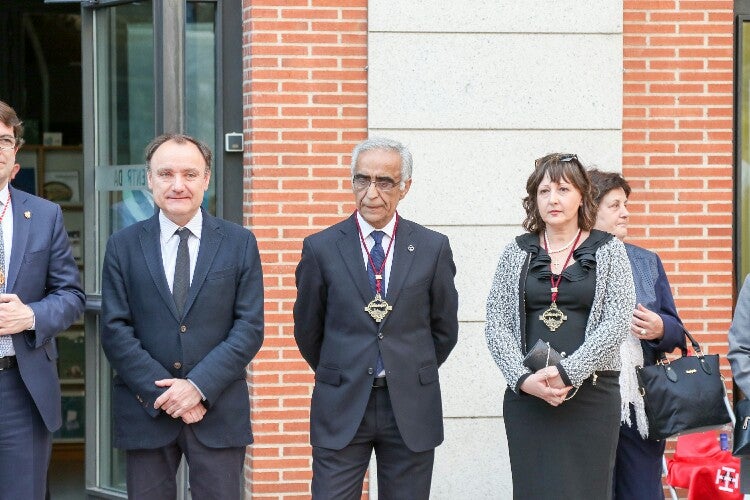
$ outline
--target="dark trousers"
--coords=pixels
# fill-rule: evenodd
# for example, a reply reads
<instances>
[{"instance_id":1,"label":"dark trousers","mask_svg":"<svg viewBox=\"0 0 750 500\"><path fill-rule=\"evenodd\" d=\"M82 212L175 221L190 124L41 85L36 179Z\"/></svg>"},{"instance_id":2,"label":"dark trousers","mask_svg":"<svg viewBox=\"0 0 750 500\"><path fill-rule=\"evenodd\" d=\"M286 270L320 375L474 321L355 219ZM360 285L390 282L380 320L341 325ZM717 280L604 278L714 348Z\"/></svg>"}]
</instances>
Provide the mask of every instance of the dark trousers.
<instances>
[{"instance_id":1,"label":"dark trousers","mask_svg":"<svg viewBox=\"0 0 750 500\"><path fill-rule=\"evenodd\" d=\"M45 498L46 490L46 477L51 454L52 435L46 427L36 406L22 381L18 367L0 371L0 500L41 500Z\"/></svg>"},{"instance_id":2,"label":"dark trousers","mask_svg":"<svg viewBox=\"0 0 750 500\"><path fill-rule=\"evenodd\" d=\"M662 481L662 458L665 447L666 440L660 441L642 438L636 428L621 424L614 471L614 500L664 500ZM635 422L635 416L631 410L631 422Z\"/></svg>"},{"instance_id":3,"label":"dark trousers","mask_svg":"<svg viewBox=\"0 0 750 500\"><path fill-rule=\"evenodd\" d=\"M318 447L313 447L313 464L312 497L317 500L357 500L361 497L364 476L374 449L377 465L378 496L380 500L427 500L429 497L435 449L423 452L413 452L405 445L396 424L387 388L373 388L368 403L363 419L352 441L343 449L335 450Z\"/></svg>"},{"instance_id":4,"label":"dark trousers","mask_svg":"<svg viewBox=\"0 0 750 500\"><path fill-rule=\"evenodd\" d=\"M132 500L168 500L176 498L177 491L176 474L183 454L189 466L189 479L191 495L194 500L214 499L219 500L239 500L243 496L241 477L246 447L230 448L210 448L203 445L196 437L190 425L184 425L176 441L164 447L153 449L126 450L127 475L126 473L128 498Z\"/></svg>"}]
</instances>

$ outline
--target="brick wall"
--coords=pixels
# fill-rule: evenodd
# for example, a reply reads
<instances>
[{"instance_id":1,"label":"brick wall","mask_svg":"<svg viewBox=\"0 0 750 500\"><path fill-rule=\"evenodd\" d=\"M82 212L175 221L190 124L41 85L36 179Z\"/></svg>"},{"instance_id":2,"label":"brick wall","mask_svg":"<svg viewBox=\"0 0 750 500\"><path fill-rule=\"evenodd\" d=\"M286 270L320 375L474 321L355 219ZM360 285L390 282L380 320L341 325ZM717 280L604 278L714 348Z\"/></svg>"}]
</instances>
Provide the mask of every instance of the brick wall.
<instances>
[{"instance_id":1,"label":"brick wall","mask_svg":"<svg viewBox=\"0 0 750 500\"><path fill-rule=\"evenodd\" d=\"M731 320L733 296L732 215L733 181L733 2L721 0L689 1L647 1L625 0L623 4L623 40L624 62L623 85L623 173L633 187L629 205L631 210L630 241L659 252L673 289L679 313L686 326L710 353L726 354L727 333ZM724 360L724 376L731 380L728 365Z\"/></svg>"},{"instance_id":2,"label":"brick wall","mask_svg":"<svg viewBox=\"0 0 750 500\"><path fill-rule=\"evenodd\" d=\"M252 415L255 444L251 446L246 465L246 478L254 499L308 499L311 464L308 431L309 401L312 385L312 372L299 355L293 337L292 309L295 297L294 270L299 259L303 237L348 216L353 209L348 168L352 147L367 135L367 24L367 0L244 0L244 85L245 133L249 140L245 163L245 222L257 235L264 269L266 321L264 346L252 365L251 385Z\"/></svg>"},{"instance_id":3,"label":"brick wall","mask_svg":"<svg viewBox=\"0 0 750 500\"><path fill-rule=\"evenodd\" d=\"M698 340L707 343L710 352L726 353L726 335L731 319L733 280L732 240L733 152L732 132L733 100L733 1L641 1L625 0L624 4L623 147L623 171L634 190L630 200L631 218L630 240L657 251L661 256L673 287L679 312L689 330L698 334Z\"/></svg>"}]
</instances>

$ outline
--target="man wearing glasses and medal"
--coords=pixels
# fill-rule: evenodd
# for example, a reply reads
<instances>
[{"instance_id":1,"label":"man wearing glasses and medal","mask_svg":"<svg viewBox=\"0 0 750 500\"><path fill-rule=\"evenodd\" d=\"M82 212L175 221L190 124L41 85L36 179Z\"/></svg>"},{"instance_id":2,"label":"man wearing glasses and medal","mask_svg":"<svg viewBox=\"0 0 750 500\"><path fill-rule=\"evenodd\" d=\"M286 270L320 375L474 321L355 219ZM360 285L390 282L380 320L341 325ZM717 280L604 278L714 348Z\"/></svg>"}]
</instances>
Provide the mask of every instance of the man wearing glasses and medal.
<instances>
[{"instance_id":1,"label":"man wearing glasses and medal","mask_svg":"<svg viewBox=\"0 0 750 500\"><path fill-rule=\"evenodd\" d=\"M427 499L429 495L435 447L443 441L442 409L438 370L456 344L458 329L457 312L458 298L454 283L455 267L448 237L400 217L396 211L399 201L405 197L411 186L412 158L408 149L397 141L372 137L356 146L352 155L352 186L357 209L349 218L305 239L301 259L296 271L297 297L294 308L295 338L301 354L316 373L311 405L310 429L313 452L312 497L322 499L358 499L361 495L363 479L374 448L377 462L378 492L381 498Z\"/></svg>"}]
</instances>

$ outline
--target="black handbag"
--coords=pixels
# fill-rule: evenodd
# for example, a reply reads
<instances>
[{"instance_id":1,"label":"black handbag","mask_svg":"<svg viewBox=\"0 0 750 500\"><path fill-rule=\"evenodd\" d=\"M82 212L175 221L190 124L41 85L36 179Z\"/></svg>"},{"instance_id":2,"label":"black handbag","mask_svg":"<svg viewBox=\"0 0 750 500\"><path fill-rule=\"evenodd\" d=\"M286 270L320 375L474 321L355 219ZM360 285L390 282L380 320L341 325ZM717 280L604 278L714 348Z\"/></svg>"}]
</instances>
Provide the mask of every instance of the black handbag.
<instances>
[{"instance_id":1,"label":"black handbag","mask_svg":"<svg viewBox=\"0 0 750 500\"><path fill-rule=\"evenodd\" d=\"M523 361L524 365L534 372L536 372L548 366L558 363L562 358L561 354L553 348L551 347L549 343L538 339L534 346L529 351Z\"/></svg>"},{"instance_id":2,"label":"black handbag","mask_svg":"<svg viewBox=\"0 0 750 500\"><path fill-rule=\"evenodd\" d=\"M654 366L636 367L640 392L644 399L649 426L649 438L654 439L662 439L681 434L703 431L721 426L731 421L723 378L720 372L718 355L703 355L699 343L686 331L696 355L688 356L686 350L682 349L682 356L670 362L664 353L660 353L660 361Z\"/></svg>"},{"instance_id":3,"label":"black handbag","mask_svg":"<svg viewBox=\"0 0 750 500\"><path fill-rule=\"evenodd\" d=\"M734 408L736 418L733 436L733 447L732 454L737 456L750 455L750 399L743 399L735 403Z\"/></svg>"}]
</instances>

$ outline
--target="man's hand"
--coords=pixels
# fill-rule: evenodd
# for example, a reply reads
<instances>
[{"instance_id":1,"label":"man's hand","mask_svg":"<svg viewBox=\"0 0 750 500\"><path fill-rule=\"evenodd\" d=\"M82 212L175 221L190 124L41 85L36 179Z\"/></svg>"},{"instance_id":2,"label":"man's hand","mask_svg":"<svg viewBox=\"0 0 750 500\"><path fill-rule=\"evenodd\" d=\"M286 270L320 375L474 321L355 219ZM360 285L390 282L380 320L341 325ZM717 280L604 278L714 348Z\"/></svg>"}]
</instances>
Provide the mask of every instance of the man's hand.
<instances>
[{"instance_id":1,"label":"man's hand","mask_svg":"<svg viewBox=\"0 0 750 500\"><path fill-rule=\"evenodd\" d=\"M28 330L34 325L34 314L31 308L23 303L16 294L0 294L0 335L5 335L14 334Z\"/></svg>"},{"instance_id":2,"label":"man's hand","mask_svg":"<svg viewBox=\"0 0 750 500\"><path fill-rule=\"evenodd\" d=\"M183 412L182 418L183 422L187 424L192 424L198 422L202 419L205 414L207 410L202 403L198 403L198 404L184 413Z\"/></svg>"},{"instance_id":3,"label":"man's hand","mask_svg":"<svg viewBox=\"0 0 750 500\"><path fill-rule=\"evenodd\" d=\"M155 384L160 387L169 387L166 391L155 400L154 405L154 409L161 409L174 418L178 418L182 416L201 402L201 396L197 389L187 379L181 379L173 378L171 379L164 379L155 381Z\"/></svg>"}]
</instances>

